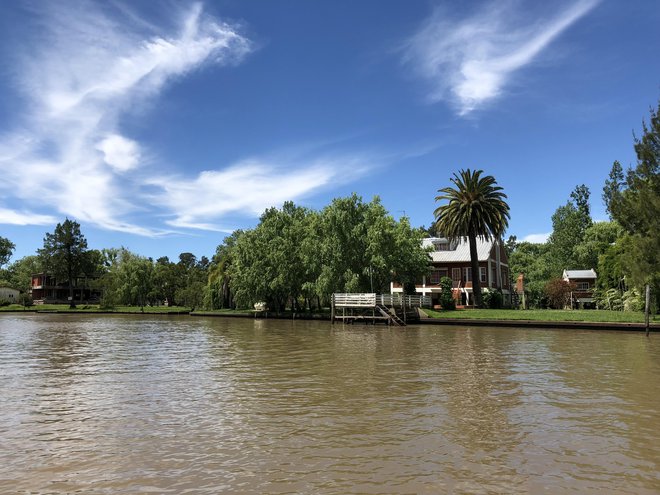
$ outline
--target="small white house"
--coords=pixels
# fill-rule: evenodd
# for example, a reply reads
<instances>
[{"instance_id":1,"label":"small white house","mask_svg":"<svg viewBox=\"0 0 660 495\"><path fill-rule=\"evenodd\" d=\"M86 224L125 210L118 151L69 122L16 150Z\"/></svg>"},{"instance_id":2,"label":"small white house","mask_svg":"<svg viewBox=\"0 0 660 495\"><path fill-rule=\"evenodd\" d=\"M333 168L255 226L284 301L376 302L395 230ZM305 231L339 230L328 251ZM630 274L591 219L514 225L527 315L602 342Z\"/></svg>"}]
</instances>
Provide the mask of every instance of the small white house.
<instances>
[{"instance_id":1,"label":"small white house","mask_svg":"<svg viewBox=\"0 0 660 495\"><path fill-rule=\"evenodd\" d=\"M564 270L562 277L565 281L575 283L577 288L573 294L573 300L581 306L579 307L591 307L594 303L593 294L596 286L597 274L592 268L587 270Z\"/></svg>"},{"instance_id":2,"label":"small white house","mask_svg":"<svg viewBox=\"0 0 660 495\"><path fill-rule=\"evenodd\" d=\"M20 292L18 290L8 287L4 286L0 286L0 301L8 301L12 304L19 304L19 296Z\"/></svg>"}]
</instances>

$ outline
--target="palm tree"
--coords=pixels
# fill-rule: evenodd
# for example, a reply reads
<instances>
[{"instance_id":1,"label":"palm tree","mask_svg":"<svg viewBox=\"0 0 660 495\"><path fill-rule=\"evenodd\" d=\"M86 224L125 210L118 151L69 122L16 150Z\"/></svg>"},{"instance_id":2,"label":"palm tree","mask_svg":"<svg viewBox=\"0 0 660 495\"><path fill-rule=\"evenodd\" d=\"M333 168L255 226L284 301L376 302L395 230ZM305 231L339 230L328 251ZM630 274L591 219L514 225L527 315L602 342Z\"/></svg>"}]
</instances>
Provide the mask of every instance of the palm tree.
<instances>
[{"instance_id":1,"label":"palm tree","mask_svg":"<svg viewBox=\"0 0 660 495\"><path fill-rule=\"evenodd\" d=\"M454 174L451 180L455 187L447 187L437 191L442 195L436 196L435 201L449 200L448 204L440 205L434 212L436 220L436 230L449 239L468 238L472 271L473 290L475 298L475 306L479 308L482 304L482 297L480 283L479 266L476 241L477 237L487 240L501 237L508 225L509 213L509 207L505 200L506 196L496 182L495 178L489 175L481 177L483 170L472 171L468 169Z\"/></svg>"}]
</instances>

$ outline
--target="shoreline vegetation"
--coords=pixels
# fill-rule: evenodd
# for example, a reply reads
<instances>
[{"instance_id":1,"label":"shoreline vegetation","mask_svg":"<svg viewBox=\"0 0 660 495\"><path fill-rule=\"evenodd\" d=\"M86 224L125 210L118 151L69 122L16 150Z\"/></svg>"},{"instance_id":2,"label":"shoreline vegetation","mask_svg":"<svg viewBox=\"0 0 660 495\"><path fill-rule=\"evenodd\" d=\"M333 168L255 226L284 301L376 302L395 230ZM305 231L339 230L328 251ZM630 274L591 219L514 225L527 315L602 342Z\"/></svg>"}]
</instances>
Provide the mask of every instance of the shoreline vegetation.
<instances>
[{"instance_id":1,"label":"shoreline vegetation","mask_svg":"<svg viewBox=\"0 0 660 495\"><path fill-rule=\"evenodd\" d=\"M420 324L491 324L495 326L516 326L553 328L580 328L582 323L584 328L598 329L600 325L604 329L644 329L644 313L601 310L564 310L462 309L450 311L441 311L424 309ZM312 320L330 320L330 312L328 308L320 311L282 312L225 309L219 310L192 310L186 307L146 306L142 309L137 306L119 306L112 308L101 308L97 305L81 305L74 309L65 304L56 305L52 304L26 307L15 304L0 308L0 313L66 314L91 315L114 315L179 316L265 318ZM653 315L650 322L652 331L660 331L660 315Z\"/></svg>"}]
</instances>

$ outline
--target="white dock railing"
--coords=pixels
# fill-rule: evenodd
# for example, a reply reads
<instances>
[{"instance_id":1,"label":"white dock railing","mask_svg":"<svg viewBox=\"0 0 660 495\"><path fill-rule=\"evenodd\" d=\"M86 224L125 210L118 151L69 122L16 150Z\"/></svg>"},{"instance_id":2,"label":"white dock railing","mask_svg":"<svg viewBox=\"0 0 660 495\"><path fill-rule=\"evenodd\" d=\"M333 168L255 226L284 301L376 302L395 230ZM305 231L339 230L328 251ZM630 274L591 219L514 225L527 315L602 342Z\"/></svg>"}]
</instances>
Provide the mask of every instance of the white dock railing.
<instances>
[{"instance_id":1,"label":"white dock railing","mask_svg":"<svg viewBox=\"0 0 660 495\"><path fill-rule=\"evenodd\" d=\"M378 304L381 304L385 306L403 306L405 301L405 307L431 307L432 302L430 296L422 295L412 295L390 294L377 295Z\"/></svg>"},{"instance_id":2,"label":"white dock railing","mask_svg":"<svg viewBox=\"0 0 660 495\"><path fill-rule=\"evenodd\" d=\"M364 307L371 308L376 306L376 293L333 293L333 303L335 307Z\"/></svg>"},{"instance_id":3,"label":"white dock railing","mask_svg":"<svg viewBox=\"0 0 660 495\"><path fill-rule=\"evenodd\" d=\"M374 308L377 304L392 307L394 306L399 307L403 306L408 307L431 307L431 296L426 296L414 295L386 294L378 295L374 293L333 293L333 303L335 307L358 308Z\"/></svg>"}]
</instances>

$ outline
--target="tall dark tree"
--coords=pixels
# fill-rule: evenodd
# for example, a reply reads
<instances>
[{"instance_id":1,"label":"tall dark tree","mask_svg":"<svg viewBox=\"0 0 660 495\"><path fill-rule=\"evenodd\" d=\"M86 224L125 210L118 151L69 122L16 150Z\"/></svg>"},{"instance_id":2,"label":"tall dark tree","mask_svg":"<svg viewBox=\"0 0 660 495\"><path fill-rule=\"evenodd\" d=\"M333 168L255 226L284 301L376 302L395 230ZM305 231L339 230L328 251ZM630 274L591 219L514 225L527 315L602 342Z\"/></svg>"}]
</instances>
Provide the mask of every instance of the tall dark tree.
<instances>
[{"instance_id":1,"label":"tall dark tree","mask_svg":"<svg viewBox=\"0 0 660 495\"><path fill-rule=\"evenodd\" d=\"M443 194L436 196L435 201L448 201L448 203L440 206L434 211L437 231L449 238L468 238L471 258L473 291L477 308L482 306L482 297L480 283L478 258L476 240L480 238L487 240L501 237L506 229L510 218L509 207L505 200L507 196L502 191L502 187L498 186L494 177L489 175L482 177L483 170L475 170L462 170L451 178L454 187L447 187L437 191Z\"/></svg>"},{"instance_id":2,"label":"tall dark tree","mask_svg":"<svg viewBox=\"0 0 660 495\"><path fill-rule=\"evenodd\" d=\"M642 123L642 138L634 138L634 147L637 157L637 166L627 171L624 182L620 165L615 161L610 174L610 179L606 182L603 194L610 216L620 224L626 233L622 242L626 247L623 256L623 266L627 281L635 285L651 284L657 297L660 292L660 101L656 110L651 109L650 121Z\"/></svg>"},{"instance_id":3,"label":"tall dark tree","mask_svg":"<svg viewBox=\"0 0 660 495\"><path fill-rule=\"evenodd\" d=\"M14 250L15 246L9 239L0 236L0 268L8 262Z\"/></svg>"},{"instance_id":4,"label":"tall dark tree","mask_svg":"<svg viewBox=\"0 0 660 495\"><path fill-rule=\"evenodd\" d=\"M87 250L87 242L80 229L80 224L67 218L62 224L58 223L53 233L46 233L44 240L44 247L37 251L43 262L45 269L59 280L66 279L68 283L70 307L75 309L74 294L74 284L76 279L84 270L87 260L86 254Z\"/></svg>"}]
</instances>

